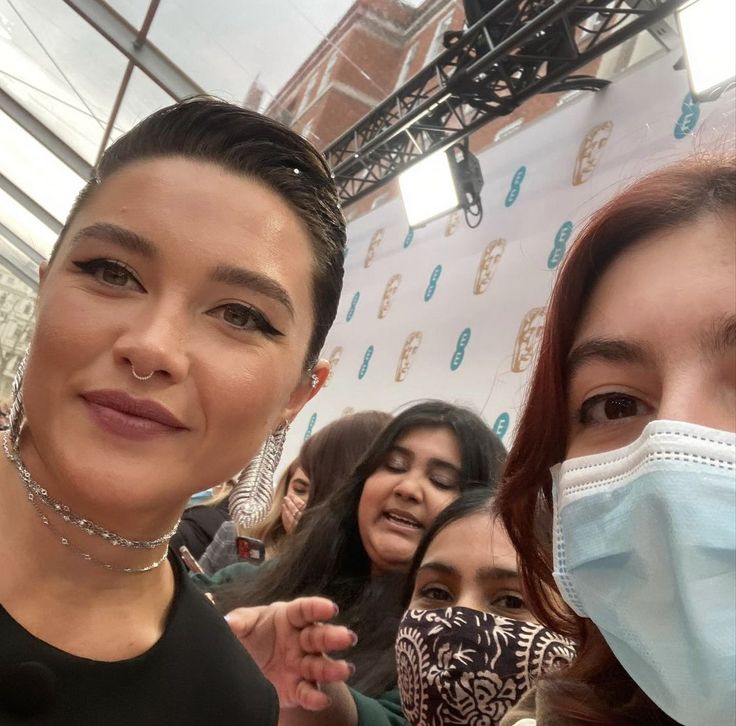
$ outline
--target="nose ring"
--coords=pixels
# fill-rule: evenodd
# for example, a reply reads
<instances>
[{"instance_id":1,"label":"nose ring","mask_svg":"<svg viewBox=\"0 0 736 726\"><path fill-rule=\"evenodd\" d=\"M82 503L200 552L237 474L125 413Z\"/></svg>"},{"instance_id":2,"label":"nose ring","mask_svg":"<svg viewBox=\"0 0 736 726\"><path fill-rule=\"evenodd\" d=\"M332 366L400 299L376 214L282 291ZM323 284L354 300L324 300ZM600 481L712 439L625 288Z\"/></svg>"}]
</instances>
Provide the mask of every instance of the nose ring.
<instances>
[{"instance_id":1,"label":"nose ring","mask_svg":"<svg viewBox=\"0 0 736 726\"><path fill-rule=\"evenodd\" d=\"M140 376L135 370L134 366L131 361L131 366L132 374L134 378L140 381L145 381L150 380L153 376L155 371L151 371L147 376Z\"/></svg>"}]
</instances>

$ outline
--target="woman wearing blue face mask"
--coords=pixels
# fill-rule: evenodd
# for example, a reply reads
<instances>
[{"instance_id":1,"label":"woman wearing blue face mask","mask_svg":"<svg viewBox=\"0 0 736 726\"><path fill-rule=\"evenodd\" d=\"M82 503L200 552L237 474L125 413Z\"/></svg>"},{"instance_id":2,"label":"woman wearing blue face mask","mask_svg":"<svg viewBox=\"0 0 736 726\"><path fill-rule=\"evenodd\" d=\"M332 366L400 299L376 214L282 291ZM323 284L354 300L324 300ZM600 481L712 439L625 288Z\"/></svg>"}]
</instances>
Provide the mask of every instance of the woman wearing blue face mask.
<instances>
[{"instance_id":1,"label":"woman wearing blue face mask","mask_svg":"<svg viewBox=\"0 0 736 726\"><path fill-rule=\"evenodd\" d=\"M418 548L410 570L404 601L409 606L403 617L396 642L398 680L404 712L410 726L438 726L446 724L470 724L474 726L496 726L504 715L533 684L541 673L568 665L574 654L573 643L534 621L521 595L516 552L498 518L491 518L492 496L487 490L466 492L442 512L427 531Z\"/></svg>"},{"instance_id":2,"label":"woman wearing blue face mask","mask_svg":"<svg viewBox=\"0 0 736 726\"><path fill-rule=\"evenodd\" d=\"M502 723L510 725L646 724L733 725L736 700L736 355L736 242L735 238L736 168L733 158L694 158L654 173L629 187L594 216L571 251L559 275L549 308L541 352L497 503L507 529L519 553L526 601L540 621L580 641L577 659L568 670L545 678Z\"/></svg>"}]
</instances>

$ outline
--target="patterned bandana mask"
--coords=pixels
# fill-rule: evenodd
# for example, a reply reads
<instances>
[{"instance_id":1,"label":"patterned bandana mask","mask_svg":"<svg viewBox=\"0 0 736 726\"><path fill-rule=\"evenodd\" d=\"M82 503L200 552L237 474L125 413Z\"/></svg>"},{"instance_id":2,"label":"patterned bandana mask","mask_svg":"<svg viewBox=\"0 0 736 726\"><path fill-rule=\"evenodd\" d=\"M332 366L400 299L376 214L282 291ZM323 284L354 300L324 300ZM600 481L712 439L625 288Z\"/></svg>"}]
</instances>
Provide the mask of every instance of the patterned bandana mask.
<instances>
[{"instance_id":1,"label":"patterned bandana mask","mask_svg":"<svg viewBox=\"0 0 736 726\"><path fill-rule=\"evenodd\" d=\"M533 684L538 675L568 664L575 654L573 643L540 625L461 607L451 607L444 609L406 611L400 626L396 644L398 679L404 713L412 726L496 726L505 714Z\"/></svg>"}]
</instances>

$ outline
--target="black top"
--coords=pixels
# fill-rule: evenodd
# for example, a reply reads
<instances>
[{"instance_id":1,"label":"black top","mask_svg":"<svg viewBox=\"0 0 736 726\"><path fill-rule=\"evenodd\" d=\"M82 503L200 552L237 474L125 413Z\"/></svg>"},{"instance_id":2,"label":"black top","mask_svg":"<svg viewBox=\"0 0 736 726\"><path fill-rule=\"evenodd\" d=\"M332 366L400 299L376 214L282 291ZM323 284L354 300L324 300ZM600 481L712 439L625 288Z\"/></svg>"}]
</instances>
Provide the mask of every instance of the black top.
<instances>
[{"instance_id":1,"label":"black top","mask_svg":"<svg viewBox=\"0 0 736 726\"><path fill-rule=\"evenodd\" d=\"M183 545L187 547L195 559L199 559L213 539L221 524L229 519L228 504L227 497L215 506L197 505L188 508L184 512L176 532L169 543L174 551L179 555L179 548Z\"/></svg>"},{"instance_id":2,"label":"black top","mask_svg":"<svg viewBox=\"0 0 736 726\"><path fill-rule=\"evenodd\" d=\"M45 643L27 632L0 605L0 724L17 726L189 726L232 723L241 726L273 726L278 721L278 704L275 692L245 650L231 633L224 619L188 579L178 558L171 557L176 583L175 594L164 632L156 644L141 656L117 662L99 662L71 655Z\"/></svg>"}]
</instances>

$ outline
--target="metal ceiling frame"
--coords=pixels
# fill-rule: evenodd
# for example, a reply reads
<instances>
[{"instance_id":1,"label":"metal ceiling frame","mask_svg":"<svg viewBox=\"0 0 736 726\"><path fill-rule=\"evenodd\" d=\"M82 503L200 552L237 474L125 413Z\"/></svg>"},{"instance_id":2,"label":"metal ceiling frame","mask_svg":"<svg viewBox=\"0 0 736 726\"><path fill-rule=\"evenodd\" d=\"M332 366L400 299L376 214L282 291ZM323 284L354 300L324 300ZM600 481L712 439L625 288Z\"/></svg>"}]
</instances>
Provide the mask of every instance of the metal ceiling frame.
<instances>
[{"instance_id":1,"label":"metal ceiling frame","mask_svg":"<svg viewBox=\"0 0 736 726\"><path fill-rule=\"evenodd\" d=\"M574 71L671 14L685 0L503 0L470 28L452 45L327 148L324 153L333 172L342 204L349 204L373 192L430 153L445 150L494 119L509 113L537 93L575 89L598 90L608 81L573 75ZM598 24L592 28L585 26L595 15Z\"/></svg>"},{"instance_id":2,"label":"metal ceiling frame","mask_svg":"<svg viewBox=\"0 0 736 726\"><path fill-rule=\"evenodd\" d=\"M4 174L0 173L0 188L8 194L29 212L51 229L54 233L59 234L63 226L62 222L60 221L18 187L8 178Z\"/></svg>"}]
</instances>

